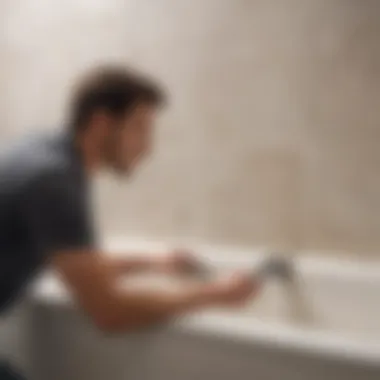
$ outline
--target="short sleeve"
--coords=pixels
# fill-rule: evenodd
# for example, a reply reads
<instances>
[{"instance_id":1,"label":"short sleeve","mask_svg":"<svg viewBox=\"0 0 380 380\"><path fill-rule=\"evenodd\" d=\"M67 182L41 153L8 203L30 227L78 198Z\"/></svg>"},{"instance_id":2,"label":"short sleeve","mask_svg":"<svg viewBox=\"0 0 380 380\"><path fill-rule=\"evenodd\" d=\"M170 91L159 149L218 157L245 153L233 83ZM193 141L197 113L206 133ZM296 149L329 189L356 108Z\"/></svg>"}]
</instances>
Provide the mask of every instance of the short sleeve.
<instances>
[{"instance_id":1,"label":"short sleeve","mask_svg":"<svg viewBox=\"0 0 380 380\"><path fill-rule=\"evenodd\" d=\"M33 241L43 253L48 254L61 251L88 248L92 245L92 238L90 222L85 204L85 200L86 196L79 185L68 178L61 174L51 174L40 179L33 184L28 190L25 195L25 200L23 212Z\"/></svg>"}]
</instances>

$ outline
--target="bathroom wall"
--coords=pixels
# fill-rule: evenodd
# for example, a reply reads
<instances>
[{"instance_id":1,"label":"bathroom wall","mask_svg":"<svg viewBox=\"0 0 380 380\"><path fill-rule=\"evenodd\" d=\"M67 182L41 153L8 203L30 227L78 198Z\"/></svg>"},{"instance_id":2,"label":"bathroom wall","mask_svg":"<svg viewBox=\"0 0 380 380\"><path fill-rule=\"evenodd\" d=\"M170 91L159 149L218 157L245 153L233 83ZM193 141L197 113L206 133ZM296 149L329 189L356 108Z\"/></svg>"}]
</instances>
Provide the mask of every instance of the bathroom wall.
<instances>
[{"instance_id":1,"label":"bathroom wall","mask_svg":"<svg viewBox=\"0 0 380 380\"><path fill-rule=\"evenodd\" d=\"M95 202L99 212L99 228L106 234L164 237L195 237L211 241L247 245L268 245L301 249L349 250L360 253L375 253L380 246L380 150L378 146L380 139L380 2L373 0L138 0L18 0L3 0L0 5L1 36L0 49L2 68L0 75L0 132L3 139L36 128L51 128L59 125L64 113L64 102L73 79L87 67L102 61L114 60L138 67L158 77L170 90L171 106L161 117L157 130L155 155L128 181L100 179Z\"/></svg>"}]
</instances>

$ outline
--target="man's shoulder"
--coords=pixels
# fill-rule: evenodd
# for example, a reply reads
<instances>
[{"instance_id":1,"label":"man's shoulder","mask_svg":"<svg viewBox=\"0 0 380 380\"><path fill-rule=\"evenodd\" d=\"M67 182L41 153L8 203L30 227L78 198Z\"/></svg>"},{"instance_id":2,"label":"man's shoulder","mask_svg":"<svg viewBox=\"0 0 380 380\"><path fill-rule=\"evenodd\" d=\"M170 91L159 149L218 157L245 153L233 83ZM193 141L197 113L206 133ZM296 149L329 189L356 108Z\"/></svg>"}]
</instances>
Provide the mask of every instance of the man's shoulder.
<instances>
[{"instance_id":1,"label":"man's shoulder","mask_svg":"<svg viewBox=\"0 0 380 380\"><path fill-rule=\"evenodd\" d=\"M0 154L0 186L11 187L23 187L40 179L50 177L55 178L64 177L68 170L69 163L67 155L62 148L61 137L59 134L49 133L39 133L24 137L8 145Z\"/></svg>"}]
</instances>

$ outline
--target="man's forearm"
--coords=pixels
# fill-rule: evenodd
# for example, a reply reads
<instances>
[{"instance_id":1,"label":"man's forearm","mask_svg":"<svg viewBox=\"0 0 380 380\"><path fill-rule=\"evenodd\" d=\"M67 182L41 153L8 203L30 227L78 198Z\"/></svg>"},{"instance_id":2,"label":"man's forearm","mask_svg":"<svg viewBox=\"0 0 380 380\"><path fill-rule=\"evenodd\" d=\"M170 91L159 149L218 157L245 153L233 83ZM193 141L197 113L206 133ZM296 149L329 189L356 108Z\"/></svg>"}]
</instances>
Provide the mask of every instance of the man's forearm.
<instances>
[{"instance_id":1,"label":"man's forearm","mask_svg":"<svg viewBox=\"0 0 380 380\"><path fill-rule=\"evenodd\" d=\"M111 306L104 315L104 319L101 327L110 331L125 331L165 321L173 317L179 316L184 313L198 310L207 306L218 305L218 290L212 285L202 285L198 287L188 289L178 293L163 291L119 290L114 294Z\"/></svg>"},{"instance_id":2,"label":"man's forearm","mask_svg":"<svg viewBox=\"0 0 380 380\"><path fill-rule=\"evenodd\" d=\"M159 255L152 255L148 256L145 254L136 255L132 258L131 256L120 259L114 259L112 262L114 275L121 275L134 272L149 271L161 272L166 274L189 275L197 274L201 271L205 271L202 263L198 261L194 255L185 251L178 250Z\"/></svg>"},{"instance_id":3,"label":"man's forearm","mask_svg":"<svg viewBox=\"0 0 380 380\"><path fill-rule=\"evenodd\" d=\"M235 291L239 291L239 286L218 281L214 283L205 284L175 292L168 290L141 290L134 288L121 288L119 282L115 280L115 273L111 266L110 261L105 255L94 252L70 252L57 253L54 257L53 264L70 290L78 305L101 329L108 331L126 331L163 321L176 316L210 306L225 304L226 300ZM138 260L137 263L144 267L146 262ZM129 266L131 261L127 261Z\"/></svg>"},{"instance_id":4,"label":"man's forearm","mask_svg":"<svg viewBox=\"0 0 380 380\"><path fill-rule=\"evenodd\" d=\"M160 263L160 259L157 257L142 255L140 257L136 255L132 257L118 258L114 258L110 259L109 264L111 269L115 276L120 276L131 273L146 272L153 271L159 269Z\"/></svg>"}]
</instances>

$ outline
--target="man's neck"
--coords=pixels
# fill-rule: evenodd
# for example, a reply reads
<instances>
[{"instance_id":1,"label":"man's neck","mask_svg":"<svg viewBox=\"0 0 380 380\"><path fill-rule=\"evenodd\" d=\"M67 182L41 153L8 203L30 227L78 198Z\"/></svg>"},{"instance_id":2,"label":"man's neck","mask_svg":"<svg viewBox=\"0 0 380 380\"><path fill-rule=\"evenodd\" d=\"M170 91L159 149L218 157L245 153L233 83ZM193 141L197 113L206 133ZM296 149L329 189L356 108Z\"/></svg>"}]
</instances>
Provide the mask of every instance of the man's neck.
<instances>
[{"instance_id":1,"label":"man's neck","mask_svg":"<svg viewBox=\"0 0 380 380\"><path fill-rule=\"evenodd\" d=\"M84 135L79 135L75 137L74 142L75 147L79 155L85 170L89 175L94 175L99 169L101 165L100 162L99 157L96 150L96 145L91 143L90 139Z\"/></svg>"}]
</instances>

